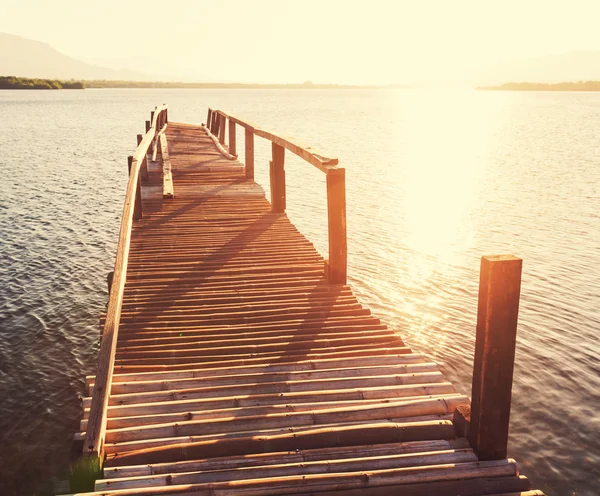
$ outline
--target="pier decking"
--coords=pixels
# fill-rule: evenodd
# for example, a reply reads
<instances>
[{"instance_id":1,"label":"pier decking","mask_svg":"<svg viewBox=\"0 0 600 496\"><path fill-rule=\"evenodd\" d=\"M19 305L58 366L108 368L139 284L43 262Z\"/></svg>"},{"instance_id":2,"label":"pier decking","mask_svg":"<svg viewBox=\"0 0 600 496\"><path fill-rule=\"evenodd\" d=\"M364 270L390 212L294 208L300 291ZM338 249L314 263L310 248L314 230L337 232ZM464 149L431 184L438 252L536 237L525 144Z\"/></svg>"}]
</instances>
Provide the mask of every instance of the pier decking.
<instances>
[{"instance_id":1,"label":"pier decking","mask_svg":"<svg viewBox=\"0 0 600 496\"><path fill-rule=\"evenodd\" d=\"M209 110L208 128L169 122L165 105L157 109L130 163L130 179L107 313L102 317L103 339L97 376L87 378L89 397L84 398L80 437L84 439L84 455L102 458L105 478L96 481L96 494L193 494L219 495L350 494L455 495L514 494L539 495L504 452L492 457L483 440L491 436L467 430L469 399L445 380L437 365L405 345L397 331L389 328L359 303L346 282L346 251L344 170L333 160L223 113ZM329 204L329 259L327 263L285 215L284 149L293 151L326 173ZM253 136L273 140L271 171L272 204L254 181ZM245 127L246 163L236 159L235 124ZM225 147L225 126L229 121L229 146ZM477 379L482 389L490 379L483 375ZM482 392L474 401L484 404L487 400ZM481 345L480 361L487 357Z\"/></svg>"}]
</instances>

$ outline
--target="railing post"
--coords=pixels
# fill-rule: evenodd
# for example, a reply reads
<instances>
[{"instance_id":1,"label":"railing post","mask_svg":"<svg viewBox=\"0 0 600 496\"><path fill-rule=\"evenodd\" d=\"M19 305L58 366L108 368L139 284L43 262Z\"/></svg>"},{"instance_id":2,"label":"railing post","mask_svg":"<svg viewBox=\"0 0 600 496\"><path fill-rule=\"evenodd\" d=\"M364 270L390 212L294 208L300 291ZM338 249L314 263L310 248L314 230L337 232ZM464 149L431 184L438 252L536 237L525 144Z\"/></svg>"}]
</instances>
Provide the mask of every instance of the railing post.
<instances>
[{"instance_id":1,"label":"railing post","mask_svg":"<svg viewBox=\"0 0 600 496\"><path fill-rule=\"evenodd\" d=\"M140 173L142 174L142 178L144 181L147 180L148 176L147 159L147 154L145 154L143 161L140 168ZM138 147L143 139L143 136L139 133L137 136L137 145Z\"/></svg>"},{"instance_id":2,"label":"railing post","mask_svg":"<svg viewBox=\"0 0 600 496\"><path fill-rule=\"evenodd\" d=\"M253 129L245 128L245 177L248 179L254 180L254 133Z\"/></svg>"},{"instance_id":3,"label":"railing post","mask_svg":"<svg viewBox=\"0 0 600 496\"><path fill-rule=\"evenodd\" d=\"M151 111L151 117L150 122L153 123L154 121L154 117L155 111Z\"/></svg>"},{"instance_id":4,"label":"railing post","mask_svg":"<svg viewBox=\"0 0 600 496\"><path fill-rule=\"evenodd\" d=\"M328 223L329 253L329 259L327 265L327 276L331 284L346 284L347 278L347 244L346 221L345 175L345 169L330 169L326 175L327 191Z\"/></svg>"},{"instance_id":5,"label":"railing post","mask_svg":"<svg viewBox=\"0 0 600 496\"><path fill-rule=\"evenodd\" d=\"M211 133L214 135L218 135L220 123L220 116L217 112L213 112L213 124L211 128Z\"/></svg>"},{"instance_id":6,"label":"railing post","mask_svg":"<svg viewBox=\"0 0 600 496\"><path fill-rule=\"evenodd\" d=\"M230 119L229 122L229 153L232 155L237 155L236 148L236 126L234 121Z\"/></svg>"},{"instance_id":7,"label":"railing post","mask_svg":"<svg viewBox=\"0 0 600 496\"><path fill-rule=\"evenodd\" d=\"M142 202L141 179L139 173L138 175L138 182L136 190L136 194L134 208L133 216L134 220L138 220L142 218ZM133 156L128 156L128 167L129 175L131 175L133 162Z\"/></svg>"},{"instance_id":8,"label":"railing post","mask_svg":"<svg viewBox=\"0 0 600 496\"><path fill-rule=\"evenodd\" d=\"M145 127L146 133L150 130L151 126L151 121L147 121L149 120L145 121Z\"/></svg>"},{"instance_id":9,"label":"railing post","mask_svg":"<svg viewBox=\"0 0 600 496\"><path fill-rule=\"evenodd\" d=\"M286 209L286 194L285 173L284 166L285 148L272 142L272 160L270 163L270 184L272 211L276 213L284 213Z\"/></svg>"},{"instance_id":10,"label":"railing post","mask_svg":"<svg viewBox=\"0 0 600 496\"><path fill-rule=\"evenodd\" d=\"M480 460L499 460L507 458L507 451L511 398L522 268L522 259L510 255L482 257L481 262L477 323L469 432L468 436L472 446Z\"/></svg>"},{"instance_id":11,"label":"railing post","mask_svg":"<svg viewBox=\"0 0 600 496\"><path fill-rule=\"evenodd\" d=\"M209 108L207 113L206 126L206 127L210 129L211 125L212 114L212 110Z\"/></svg>"},{"instance_id":12,"label":"railing post","mask_svg":"<svg viewBox=\"0 0 600 496\"><path fill-rule=\"evenodd\" d=\"M107 275L107 281L108 295L110 299L110 293L112 288L114 277L114 271L110 271Z\"/></svg>"},{"instance_id":13,"label":"railing post","mask_svg":"<svg viewBox=\"0 0 600 496\"><path fill-rule=\"evenodd\" d=\"M226 119L224 115L220 115L220 120L218 136L219 141L221 145L225 145L226 124Z\"/></svg>"}]
</instances>

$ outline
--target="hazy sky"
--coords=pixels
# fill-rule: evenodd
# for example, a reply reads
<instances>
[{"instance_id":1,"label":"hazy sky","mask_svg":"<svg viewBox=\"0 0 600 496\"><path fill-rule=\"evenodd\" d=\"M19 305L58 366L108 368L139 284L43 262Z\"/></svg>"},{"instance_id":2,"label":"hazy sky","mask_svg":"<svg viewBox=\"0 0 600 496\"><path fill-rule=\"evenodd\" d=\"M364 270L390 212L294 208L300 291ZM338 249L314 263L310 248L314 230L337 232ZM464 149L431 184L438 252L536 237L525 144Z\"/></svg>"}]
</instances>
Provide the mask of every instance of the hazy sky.
<instances>
[{"instance_id":1,"label":"hazy sky","mask_svg":"<svg viewBox=\"0 0 600 496\"><path fill-rule=\"evenodd\" d=\"M405 82L407 73L423 79L443 74L452 79L481 66L512 57L600 49L600 0L512 0L494 1L478 0L344 1L330 0L231 0L227 1L179 0L137 2L125 0L74 1L66 0L0 0L0 31L44 41L67 55L90 60L144 57L153 62L213 80L269 82L302 82L308 79L316 82L381 83Z\"/></svg>"}]
</instances>

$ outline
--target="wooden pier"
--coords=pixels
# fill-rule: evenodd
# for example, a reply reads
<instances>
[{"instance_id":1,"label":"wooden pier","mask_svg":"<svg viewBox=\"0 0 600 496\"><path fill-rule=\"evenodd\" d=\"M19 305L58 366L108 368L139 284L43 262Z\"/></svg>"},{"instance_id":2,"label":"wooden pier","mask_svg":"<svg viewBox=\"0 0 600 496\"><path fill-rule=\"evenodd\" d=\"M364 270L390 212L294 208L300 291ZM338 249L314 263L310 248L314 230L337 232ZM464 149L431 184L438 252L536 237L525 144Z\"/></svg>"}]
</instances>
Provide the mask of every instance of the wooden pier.
<instances>
[{"instance_id":1,"label":"wooden pier","mask_svg":"<svg viewBox=\"0 0 600 496\"><path fill-rule=\"evenodd\" d=\"M87 378L88 397L84 398L80 435L84 456L98 459L105 471L92 494L321 495L538 495L506 452L520 281L521 261L513 257L483 258L471 411L469 399L445 380L437 365L407 346L395 329L390 329L356 299L346 281L345 172L333 158L220 111L209 109L205 127L169 122L165 104L154 111L134 155L129 158L129 178L114 272L109 275L109 303L101 320L102 338L97 375ZM286 217L285 150L295 153L327 174L329 257L325 260ZM271 203L254 179L254 138L272 141ZM245 155L244 164L237 160L236 126L243 128Z\"/></svg>"}]
</instances>

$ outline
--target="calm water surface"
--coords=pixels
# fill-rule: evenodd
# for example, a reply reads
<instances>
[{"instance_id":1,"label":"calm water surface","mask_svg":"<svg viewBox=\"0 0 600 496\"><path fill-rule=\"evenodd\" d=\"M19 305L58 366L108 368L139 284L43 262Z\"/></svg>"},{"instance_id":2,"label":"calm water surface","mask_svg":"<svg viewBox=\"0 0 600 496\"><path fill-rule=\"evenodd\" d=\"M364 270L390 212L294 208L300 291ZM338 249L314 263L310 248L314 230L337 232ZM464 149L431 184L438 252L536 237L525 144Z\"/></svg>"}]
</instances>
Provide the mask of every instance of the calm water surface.
<instances>
[{"instance_id":1,"label":"calm water surface","mask_svg":"<svg viewBox=\"0 0 600 496\"><path fill-rule=\"evenodd\" d=\"M169 102L171 120L202 123L208 105L228 110L321 148L327 154L338 156L347 170L349 279L361 301L416 349L437 360L460 391L470 394L480 255L512 253L524 258L509 454L521 462L522 472L549 495L600 495L600 238L600 93L488 93L471 91L167 90L58 91L0 91L0 241L0 494L33 494L68 463L70 437L78 426L84 375L94 372L98 341L98 317L106 302L106 272L112 271L126 178L126 158L134 149L135 139L154 105ZM290 157L286 166L290 217L324 255L327 251L324 176L308 164ZM257 138L257 180L268 186L269 144Z\"/></svg>"}]
</instances>

